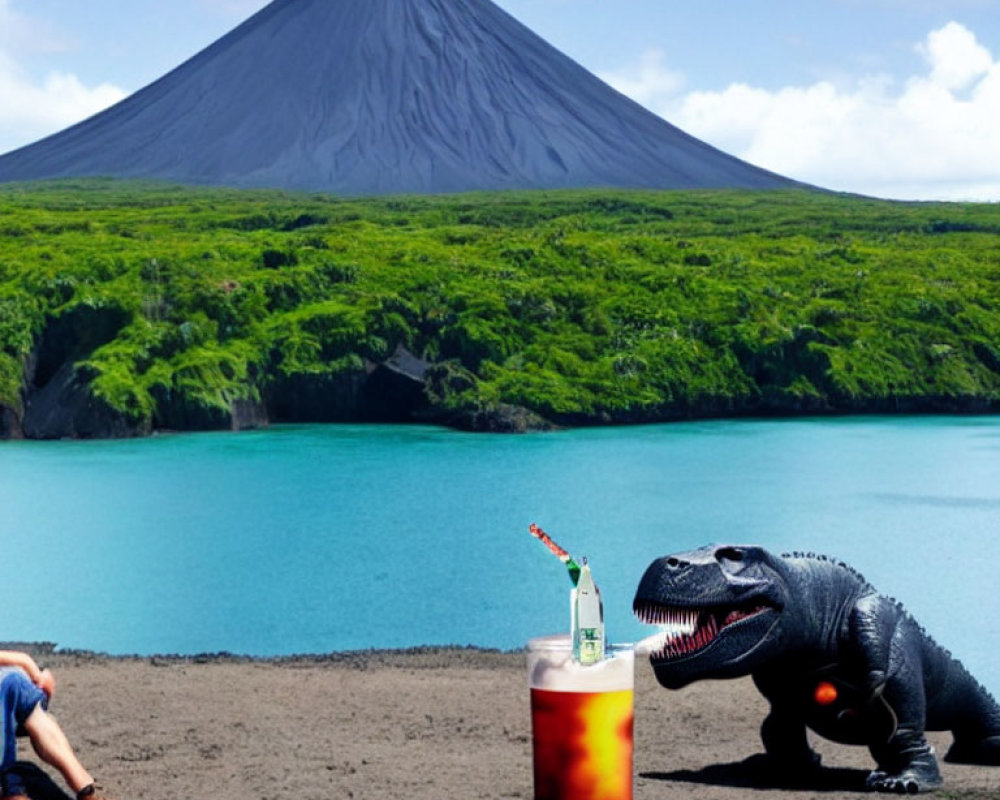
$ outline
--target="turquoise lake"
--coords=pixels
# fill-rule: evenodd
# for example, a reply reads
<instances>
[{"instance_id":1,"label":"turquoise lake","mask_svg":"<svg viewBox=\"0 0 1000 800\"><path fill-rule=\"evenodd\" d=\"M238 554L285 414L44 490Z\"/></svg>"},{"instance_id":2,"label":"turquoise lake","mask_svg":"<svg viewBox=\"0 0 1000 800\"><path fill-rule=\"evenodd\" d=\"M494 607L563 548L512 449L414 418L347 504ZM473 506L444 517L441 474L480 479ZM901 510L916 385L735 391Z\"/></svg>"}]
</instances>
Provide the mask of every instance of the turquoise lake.
<instances>
[{"instance_id":1,"label":"turquoise lake","mask_svg":"<svg viewBox=\"0 0 1000 800\"><path fill-rule=\"evenodd\" d=\"M518 648L528 637L567 629L569 583L564 569L527 531L534 521L577 556L588 555L604 599L609 639L629 642L649 632L631 617L631 595L647 563L660 555L713 542L759 543L775 551L816 551L850 562L884 593L896 597L994 691L1000 690L1000 596L1000 417L875 417L768 421L718 421L510 436L475 435L428 427L360 426L279 426L257 432L168 435L129 441L0 443L0 532L7 557L8 588L0 640L40 640L118 654L228 652L267 655L436 644Z\"/></svg>"}]
</instances>

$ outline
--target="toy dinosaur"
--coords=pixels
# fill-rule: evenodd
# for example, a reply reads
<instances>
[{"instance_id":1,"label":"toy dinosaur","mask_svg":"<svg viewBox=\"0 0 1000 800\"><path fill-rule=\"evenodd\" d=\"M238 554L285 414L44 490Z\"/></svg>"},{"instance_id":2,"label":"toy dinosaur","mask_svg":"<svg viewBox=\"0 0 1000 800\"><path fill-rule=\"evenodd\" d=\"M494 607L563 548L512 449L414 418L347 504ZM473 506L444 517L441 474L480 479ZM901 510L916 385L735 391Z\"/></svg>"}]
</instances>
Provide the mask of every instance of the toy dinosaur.
<instances>
[{"instance_id":1,"label":"toy dinosaur","mask_svg":"<svg viewBox=\"0 0 1000 800\"><path fill-rule=\"evenodd\" d=\"M1000 766L1000 706L952 655L934 642L900 604L881 595L855 570L834 560L811 554L774 555L757 546L710 545L693 551L659 558L648 567L640 582L634 602L634 611L643 622L662 625L664 630L650 645L653 670L661 685L675 690L697 680L750 675L772 707L760 730L769 762L783 775L802 775L818 769L820 758L807 743L806 728L836 742L869 746L878 768L867 777L867 788L887 792L927 791L942 784L936 757L925 737L925 730L951 730L955 741L945 757L946 761Z\"/></svg>"}]
</instances>

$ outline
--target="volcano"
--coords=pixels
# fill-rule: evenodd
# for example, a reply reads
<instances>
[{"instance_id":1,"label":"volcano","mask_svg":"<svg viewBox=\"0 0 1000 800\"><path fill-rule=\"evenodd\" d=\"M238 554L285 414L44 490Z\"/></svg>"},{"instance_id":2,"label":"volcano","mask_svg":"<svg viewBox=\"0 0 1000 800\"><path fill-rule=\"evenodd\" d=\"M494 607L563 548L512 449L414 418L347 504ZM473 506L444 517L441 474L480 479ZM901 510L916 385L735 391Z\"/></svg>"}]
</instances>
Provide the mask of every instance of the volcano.
<instances>
[{"instance_id":1,"label":"volcano","mask_svg":"<svg viewBox=\"0 0 1000 800\"><path fill-rule=\"evenodd\" d=\"M277 0L167 75L106 110L49 138L0 156L0 181L93 176L163 179L188 184L274 188L359 195L582 187L651 188L775 188L797 184L726 154L685 133L612 89L488 0Z\"/></svg>"}]
</instances>

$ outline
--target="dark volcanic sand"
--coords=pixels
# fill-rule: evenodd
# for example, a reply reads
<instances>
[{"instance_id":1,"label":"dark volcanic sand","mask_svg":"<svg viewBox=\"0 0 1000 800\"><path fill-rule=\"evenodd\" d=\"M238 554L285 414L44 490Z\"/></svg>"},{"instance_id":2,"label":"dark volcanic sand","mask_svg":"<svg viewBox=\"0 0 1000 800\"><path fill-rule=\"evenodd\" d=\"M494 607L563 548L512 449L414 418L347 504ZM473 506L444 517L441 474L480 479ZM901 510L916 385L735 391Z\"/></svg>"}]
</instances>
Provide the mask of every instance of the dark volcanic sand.
<instances>
[{"instance_id":1,"label":"dark volcanic sand","mask_svg":"<svg viewBox=\"0 0 1000 800\"><path fill-rule=\"evenodd\" d=\"M522 654L433 649L415 652L378 652L278 661L226 659L112 659L82 654L38 654L39 661L52 667L59 684L52 708L84 761L115 798L303 799L349 798L376 800L460 800L464 798L531 798L530 723ZM757 730L767 708L748 680L698 684L678 693L659 689L646 662L637 664L635 798L743 799L749 797L837 800L855 796L870 765L866 750L817 742L830 770L822 784L801 791L769 787L738 763L760 751ZM945 797L981 800L1000 797L1000 769L944 765ZM949 735L932 735L939 753L947 748ZM31 747L22 741L20 755L26 759Z\"/></svg>"}]
</instances>

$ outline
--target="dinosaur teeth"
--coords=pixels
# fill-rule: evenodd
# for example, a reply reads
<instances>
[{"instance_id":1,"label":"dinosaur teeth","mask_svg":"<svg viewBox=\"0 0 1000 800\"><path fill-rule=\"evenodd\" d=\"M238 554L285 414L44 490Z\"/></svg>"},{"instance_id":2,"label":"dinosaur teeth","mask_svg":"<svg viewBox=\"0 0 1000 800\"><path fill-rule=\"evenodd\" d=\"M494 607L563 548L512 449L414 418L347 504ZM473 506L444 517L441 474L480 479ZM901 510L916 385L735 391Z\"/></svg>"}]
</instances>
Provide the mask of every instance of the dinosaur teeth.
<instances>
[{"instance_id":1,"label":"dinosaur teeth","mask_svg":"<svg viewBox=\"0 0 1000 800\"><path fill-rule=\"evenodd\" d=\"M649 653L656 659L664 660L689 655L710 645L725 628L769 609L766 605L746 606L739 608L694 609L668 606L653 602L636 600L633 611L642 622L659 626L660 632L639 642L640 651Z\"/></svg>"},{"instance_id":2,"label":"dinosaur teeth","mask_svg":"<svg viewBox=\"0 0 1000 800\"><path fill-rule=\"evenodd\" d=\"M647 602L637 602L634 608L636 614L643 623L657 625L677 635L692 634L697 629L698 619L700 612L694 609L686 609L661 605Z\"/></svg>"},{"instance_id":3,"label":"dinosaur teeth","mask_svg":"<svg viewBox=\"0 0 1000 800\"><path fill-rule=\"evenodd\" d=\"M696 629L700 611L692 609L686 609L661 605L647 602L637 602L634 608L636 614L642 622L661 626L665 629L680 634L692 634Z\"/></svg>"},{"instance_id":4,"label":"dinosaur teeth","mask_svg":"<svg viewBox=\"0 0 1000 800\"><path fill-rule=\"evenodd\" d=\"M718 627L713 614L705 614L699 623L699 613L695 611L687 611L679 615L679 621L674 625L668 627L660 634L662 642L654 656L661 659L683 656L693 653L707 646L717 637Z\"/></svg>"},{"instance_id":5,"label":"dinosaur teeth","mask_svg":"<svg viewBox=\"0 0 1000 800\"><path fill-rule=\"evenodd\" d=\"M718 636L719 626L714 613L695 609L666 606L648 602L637 602L633 610L642 622L659 626L660 632L643 640L639 644L640 651L650 653L654 658L663 659L687 655L705 647Z\"/></svg>"}]
</instances>

